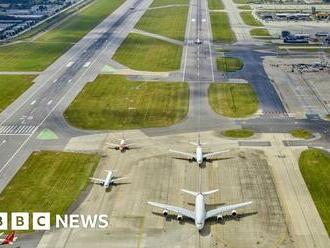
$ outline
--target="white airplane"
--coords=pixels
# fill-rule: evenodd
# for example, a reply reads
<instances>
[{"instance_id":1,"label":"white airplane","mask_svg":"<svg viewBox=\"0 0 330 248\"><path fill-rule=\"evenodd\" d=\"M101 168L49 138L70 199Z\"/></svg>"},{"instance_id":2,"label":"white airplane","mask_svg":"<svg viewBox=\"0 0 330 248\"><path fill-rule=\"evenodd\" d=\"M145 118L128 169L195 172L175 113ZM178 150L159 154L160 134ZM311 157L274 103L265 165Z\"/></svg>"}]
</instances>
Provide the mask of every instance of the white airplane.
<instances>
[{"instance_id":1,"label":"white airplane","mask_svg":"<svg viewBox=\"0 0 330 248\"><path fill-rule=\"evenodd\" d=\"M159 208L163 209L163 215L166 217L169 211L171 211L177 214L177 220L182 221L184 216L194 220L196 227L199 231L203 229L206 220L212 217L216 217L218 221L223 220L223 213L231 212L232 217L237 215L236 209L252 204L252 201L241 203L223 206L212 210L206 211L205 206L204 198L208 195L214 193L218 191L218 189L205 192L194 192L182 189L182 191L191 195L195 196L195 211L188 210L183 208L165 204L154 202L148 202L148 204Z\"/></svg>"},{"instance_id":2,"label":"white airplane","mask_svg":"<svg viewBox=\"0 0 330 248\"><path fill-rule=\"evenodd\" d=\"M230 151L228 150L222 151L209 153L203 154L202 148L202 144L206 144L200 142L200 136L198 136L198 141L197 143L191 142L189 143L196 146L196 150L194 154L190 153L183 152L174 150L169 150L170 152L175 153L176 153L187 156L188 158L188 160L192 161L192 160L197 162L200 167L203 164L204 160L207 161L211 161L210 157L214 156L215 155L221 154Z\"/></svg>"},{"instance_id":3,"label":"white airplane","mask_svg":"<svg viewBox=\"0 0 330 248\"><path fill-rule=\"evenodd\" d=\"M15 236L15 232L13 231L8 234L7 235L4 239L0 239L0 245L11 245L17 240L17 236ZM1 236L5 233L0 233L0 237Z\"/></svg>"},{"instance_id":4,"label":"white airplane","mask_svg":"<svg viewBox=\"0 0 330 248\"><path fill-rule=\"evenodd\" d=\"M97 184L99 184L103 186L104 188L108 188L112 185L118 181L122 180L123 179L128 178L126 177L115 178L113 175L114 170L105 170L107 173L107 175L105 179L102 179L90 177L90 180Z\"/></svg>"},{"instance_id":5,"label":"white airplane","mask_svg":"<svg viewBox=\"0 0 330 248\"><path fill-rule=\"evenodd\" d=\"M132 149L134 144L133 143L129 144L127 143L127 139L125 139L124 134L122 134L122 138L121 139L117 139L119 142L119 144L110 143L106 143L110 148L118 150L122 152L125 152L127 150Z\"/></svg>"}]
</instances>

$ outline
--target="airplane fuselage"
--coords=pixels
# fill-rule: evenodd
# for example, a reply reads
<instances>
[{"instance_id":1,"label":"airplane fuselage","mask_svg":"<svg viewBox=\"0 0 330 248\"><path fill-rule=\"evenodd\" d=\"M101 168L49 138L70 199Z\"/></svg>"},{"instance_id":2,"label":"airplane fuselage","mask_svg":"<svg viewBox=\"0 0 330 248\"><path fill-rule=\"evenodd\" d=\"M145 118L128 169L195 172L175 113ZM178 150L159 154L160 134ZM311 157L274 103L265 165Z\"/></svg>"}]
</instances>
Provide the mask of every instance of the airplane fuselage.
<instances>
[{"instance_id":1,"label":"airplane fuselage","mask_svg":"<svg viewBox=\"0 0 330 248\"><path fill-rule=\"evenodd\" d=\"M125 140L123 138L121 141L120 139L119 150L121 151L125 150L126 146L125 144Z\"/></svg>"},{"instance_id":2,"label":"airplane fuselage","mask_svg":"<svg viewBox=\"0 0 330 248\"><path fill-rule=\"evenodd\" d=\"M203 155L202 148L199 144L196 148L196 161L200 166L203 162Z\"/></svg>"},{"instance_id":3,"label":"airplane fuselage","mask_svg":"<svg viewBox=\"0 0 330 248\"><path fill-rule=\"evenodd\" d=\"M103 186L106 188L108 188L110 186L112 177L112 171L109 171L107 175Z\"/></svg>"},{"instance_id":4,"label":"airplane fuselage","mask_svg":"<svg viewBox=\"0 0 330 248\"><path fill-rule=\"evenodd\" d=\"M202 194L198 194L195 199L195 225L198 230L204 229L203 228L205 223L206 212L205 208L204 197Z\"/></svg>"}]
</instances>

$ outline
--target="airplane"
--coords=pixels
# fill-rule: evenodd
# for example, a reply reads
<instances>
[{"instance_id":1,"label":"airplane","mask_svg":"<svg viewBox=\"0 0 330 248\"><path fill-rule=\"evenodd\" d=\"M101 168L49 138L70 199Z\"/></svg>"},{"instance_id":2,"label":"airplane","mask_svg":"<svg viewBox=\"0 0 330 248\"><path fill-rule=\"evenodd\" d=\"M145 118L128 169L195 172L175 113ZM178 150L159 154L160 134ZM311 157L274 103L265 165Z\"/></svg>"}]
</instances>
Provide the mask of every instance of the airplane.
<instances>
[{"instance_id":1,"label":"airplane","mask_svg":"<svg viewBox=\"0 0 330 248\"><path fill-rule=\"evenodd\" d=\"M122 138L120 139L116 139L119 140L119 144L110 143L106 143L110 148L118 150L122 152L125 152L126 150L133 149L133 145L134 145L133 143L129 144L127 143L127 139L125 139L124 134L122 134Z\"/></svg>"},{"instance_id":2,"label":"airplane","mask_svg":"<svg viewBox=\"0 0 330 248\"><path fill-rule=\"evenodd\" d=\"M16 235L15 237L15 231L13 231L8 234L7 235L4 239L0 239L0 245L11 245L16 241L17 237ZM0 233L0 236L4 235L2 234L4 233Z\"/></svg>"},{"instance_id":3,"label":"airplane","mask_svg":"<svg viewBox=\"0 0 330 248\"><path fill-rule=\"evenodd\" d=\"M252 201L241 203L229 205L222 206L218 208L212 210L206 211L205 208L205 201L204 203L205 196L209 195L218 191L218 189L213 190L205 192L195 192L183 189L180 190L186 193L195 196L195 211L188 210L183 208L165 204L154 202L149 201L148 204L159 208L163 209L163 215L166 217L169 211L175 212L177 215L177 220L182 221L184 216L194 220L196 228L200 231L203 229L206 220L215 216L218 221L223 221L223 214L230 211L232 216L236 217L237 215L236 209L249 205L253 203Z\"/></svg>"},{"instance_id":4,"label":"airplane","mask_svg":"<svg viewBox=\"0 0 330 248\"><path fill-rule=\"evenodd\" d=\"M202 148L202 144L206 144L200 142L200 134L198 137L198 141L197 143L191 142L189 143L196 146L196 150L194 154L173 150L170 149L169 151L173 153L176 153L187 156L189 161L196 161L200 167L202 165L204 161L211 161L210 157L214 156L215 155L221 154L230 151L228 150L222 151L209 153L203 154Z\"/></svg>"},{"instance_id":5,"label":"airplane","mask_svg":"<svg viewBox=\"0 0 330 248\"><path fill-rule=\"evenodd\" d=\"M103 186L103 187L107 189L108 188L115 183L120 180L127 178L127 177L114 178L113 175L114 170L105 170L107 173L107 175L105 179L102 179L90 177L90 180L97 184L99 184Z\"/></svg>"}]
</instances>

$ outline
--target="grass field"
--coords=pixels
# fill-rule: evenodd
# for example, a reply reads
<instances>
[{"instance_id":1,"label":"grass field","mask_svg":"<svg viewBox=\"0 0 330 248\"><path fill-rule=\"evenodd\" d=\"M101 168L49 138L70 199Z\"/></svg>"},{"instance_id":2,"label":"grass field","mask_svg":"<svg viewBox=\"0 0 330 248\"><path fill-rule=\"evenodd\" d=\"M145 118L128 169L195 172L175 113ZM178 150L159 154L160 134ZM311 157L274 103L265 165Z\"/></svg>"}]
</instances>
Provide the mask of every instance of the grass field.
<instances>
[{"instance_id":1,"label":"grass field","mask_svg":"<svg viewBox=\"0 0 330 248\"><path fill-rule=\"evenodd\" d=\"M209 102L212 108L216 113L229 117L235 117L233 118L242 117L246 117L255 113L258 109L258 99L251 85L250 84L228 83L212 83L209 88L208 93L209 98Z\"/></svg>"},{"instance_id":2,"label":"grass field","mask_svg":"<svg viewBox=\"0 0 330 248\"><path fill-rule=\"evenodd\" d=\"M90 177L94 171L99 161L100 157L97 155L44 151L40 152L35 152L31 155L8 185L0 195L0 212L51 212L51 223L54 223L55 214L64 214L69 207L77 198L82 190L86 188Z\"/></svg>"},{"instance_id":3,"label":"grass field","mask_svg":"<svg viewBox=\"0 0 330 248\"><path fill-rule=\"evenodd\" d=\"M171 5L183 4L187 4L187 5L189 4L189 0L154 0L151 6L152 7L166 6Z\"/></svg>"},{"instance_id":4,"label":"grass field","mask_svg":"<svg viewBox=\"0 0 330 248\"><path fill-rule=\"evenodd\" d=\"M214 13L210 13L211 24L213 37L213 41L216 42L230 43L236 41L236 38L234 33L231 29L228 16L227 13L218 13L212 12Z\"/></svg>"},{"instance_id":5,"label":"grass field","mask_svg":"<svg viewBox=\"0 0 330 248\"><path fill-rule=\"evenodd\" d=\"M233 0L234 3L239 4L246 4L249 2L246 0Z\"/></svg>"},{"instance_id":6,"label":"grass field","mask_svg":"<svg viewBox=\"0 0 330 248\"><path fill-rule=\"evenodd\" d=\"M254 28L256 29L251 29L250 32L251 35L254 36L268 36L266 37L270 36L270 34L268 30L264 28Z\"/></svg>"},{"instance_id":7,"label":"grass field","mask_svg":"<svg viewBox=\"0 0 330 248\"><path fill-rule=\"evenodd\" d=\"M224 136L234 138L246 138L250 137L255 134L254 133L252 130L246 129L230 129L232 130L227 130L221 133L224 135Z\"/></svg>"},{"instance_id":8,"label":"grass field","mask_svg":"<svg viewBox=\"0 0 330 248\"><path fill-rule=\"evenodd\" d=\"M184 40L185 30L187 18L188 11L188 7L182 6L177 7L147 10L136 26L136 28L149 32L165 36L171 38L179 40Z\"/></svg>"},{"instance_id":9,"label":"grass field","mask_svg":"<svg viewBox=\"0 0 330 248\"><path fill-rule=\"evenodd\" d=\"M309 149L302 152L299 161L299 167L307 186L316 206L324 224L329 235L330 235L330 177L330 155L320 150L316 149Z\"/></svg>"},{"instance_id":10,"label":"grass field","mask_svg":"<svg viewBox=\"0 0 330 248\"><path fill-rule=\"evenodd\" d=\"M138 34L132 34L134 33L128 35L126 39L122 44L113 57L113 59L122 64L127 66L132 69L146 71L171 71L180 69L182 52L182 47L174 44L150 37Z\"/></svg>"},{"instance_id":11,"label":"grass field","mask_svg":"<svg viewBox=\"0 0 330 248\"><path fill-rule=\"evenodd\" d=\"M32 42L14 43L7 46L0 47L0 71L29 71L34 70L39 71L44 70L47 66L53 62L64 52L69 48L95 26L118 7L124 0L114 0L110 1L106 0L96 0L95 2L80 12L66 20L60 25L54 29L49 31Z\"/></svg>"},{"instance_id":12,"label":"grass field","mask_svg":"<svg viewBox=\"0 0 330 248\"><path fill-rule=\"evenodd\" d=\"M224 8L224 4L223 6L222 0L208 0L208 6L209 10L223 10Z\"/></svg>"},{"instance_id":13,"label":"grass field","mask_svg":"<svg viewBox=\"0 0 330 248\"><path fill-rule=\"evenodd\" d=\"M218 57L216 61L218 70L224 72L234 72L242 69L244 65L242 61L238 58L228 57Z\"/></svg>"},{"instance_id":14,"label":"grass field","mask_svg":"<svg viewBox=\"0 0 330 248\"><path fill-rule=\"evenodd\" d=\"M307 130L301 129L294 129L296 130L292 130L290 133L292 136L296 138L309 139L313 137L312 133Z\"/></svg>"},{"instance_id":15,"label":"grass field","mask_svg":"<svg viewBox=\"0 0 330 248\"><path fill-rule=\"evenodd\" d=\"M241 14L240 15L245 23L246 24L252 26L263 26L263 25L260 21L256 20L254 16L252 15L252 11L243 11L239 13Z\"/></svg>"},{"instance_id":16,"label":"grass field","mask_svg":"<svg viewBox=\"0 0 330 248\"><path fill-rule=\"evenodd\" d=\"M34 78L34 76L28 75L0 75L0 113L8 106L13 102L32 85L32 82Z\"/></svg>"},{"instance_id":17,"label":"grass field","mask_svg":"<svg viewBox=\"0 0 330 248\"><path fill-rule=\"evenodd\" d=\"M252 8L248 5L241 5L237 7L239 8L237 9L246 10L251 10Z\"/></svg>"},{"instance_id":18,"label":"grass field","mask_svg":"<svg viewBox=\"0 0 330 248\"><path fill-rule=\"evenodd\" d=\"M65 112L66 119L73 125L80 128L89 129L107 130L112 129L124 129L154 127L169 126L183 119L186 115L188 110L189 94L188 85L185 83L143 82L134 82L126 80L124 76L105 75L100 76L92 83L87 84L83 90L77 97Z\"/></svg>"}]
</instances>

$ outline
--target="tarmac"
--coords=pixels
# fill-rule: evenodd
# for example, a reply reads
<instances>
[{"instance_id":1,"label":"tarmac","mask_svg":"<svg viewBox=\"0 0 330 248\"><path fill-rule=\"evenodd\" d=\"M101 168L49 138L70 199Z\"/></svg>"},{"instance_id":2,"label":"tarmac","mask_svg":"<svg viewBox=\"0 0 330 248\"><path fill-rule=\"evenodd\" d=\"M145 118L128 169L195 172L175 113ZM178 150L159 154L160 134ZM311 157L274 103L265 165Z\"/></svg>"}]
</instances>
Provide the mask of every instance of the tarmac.
<instances>
[{"instance_id":1,"label":"tarmac","mask_svg":"<svg viewBox=\"0 0 330 248\"><path fill-rule=\"evenodd\" d=\"M196 164L176 159L169 153L168 148L189 151L195 148L187 142L196 140L196 133L192 133L151 138L139 131L129 131L125 134L140 148L123 153L107 148L105 142L113 142L120 134L110 134L102 137L98 135L88 137L100 146L102 144L102 160L94 175L98 177L104 176L104 169L116 169L116 176L128 176L129 178L108 191L97 185L93 185L89 193L73 213L83 214L105 214L109 216L110 225L106 230L62 229L46 232L37 247L64 247L94 246L101 247L239 247L293 247L286 221L273 179L273 175L262 147L239 147L239 142L221 137L218 132L211 131L201 133L202 140L209 142L205 146L206 151L225 150L229 149L228 153L224 154L212 163L207 163L204 168L199 168ZM208 221L205 228L200 235L196 229L193 222L187 219L182 223L178 223L174 215L167 219L163 217L161 211L154 209L145 203L150 200L171 204L192 209L194 204L191 196L182 194L179 189L198 190L200 178L203 191L219 188L220 192L207 198L207 208L214 208L221 205L250 200L254 201L253 205L240 211L238 220L226 215L224 223L219 223L215 220ZM75 137L65 148L69 151L84 151L87 137L82 140ZM265 139L261 136L259 140Z\"/></svg>"}]
</instances>

